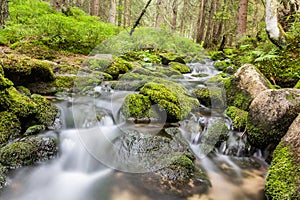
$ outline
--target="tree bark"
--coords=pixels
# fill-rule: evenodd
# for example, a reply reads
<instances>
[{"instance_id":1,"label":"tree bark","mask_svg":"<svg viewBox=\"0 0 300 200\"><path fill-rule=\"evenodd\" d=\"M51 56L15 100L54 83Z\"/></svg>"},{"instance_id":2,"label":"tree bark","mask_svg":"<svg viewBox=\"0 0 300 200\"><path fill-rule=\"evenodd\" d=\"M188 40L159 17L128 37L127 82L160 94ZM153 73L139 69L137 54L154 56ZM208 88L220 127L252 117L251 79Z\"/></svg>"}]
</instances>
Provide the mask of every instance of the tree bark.
<instances>
[{"instance_id":1,"label":"tree bark","mask_svg":"<svg viewBox=\"0 0 300 200\"><path fill-rule=\"evenodd\" d=\"M185 30L184 30L185 28L186 18L188 10L188 0L184 0L183 4L182 15L181 13L180 28L180 33L184 35Z\"/></svg>"},{"instance_id":2,"label":"tree bark","mask_svg":"<svg viewBox=\"0 0 300 200\"><path fill-rule=\"evenodd\" d=\"M197 30L196 42L199 43L201 43L203 41L205 30L205 12L206 8L207 0L202 0L199 7L199 12L197 24L198 29Z\"/></svg>"},{"instance_id":3,"label":"tree bark","mask_svg":"<svg viewBox=\"0 0 300 200\"><path fill-rule=\"evenodd\" d=\"M2 28L5 23L5 22L9 17L8 1L9 0L0 0L0 28Z\"/></svg>"},{"instance_id":4,"label":"tree bark","mask_svg":"<svg viewBox=\"0 0 300 200\"><path fill-rule=\"evenodd\" d=\"M237 33L238 37L243 36L246 34L247 24L247 16L248 4L248 0L240 0L239 3L238 20Z\"/></svg>"},{"instance_id":5,"label":"tree bark","mask_svg":"<svg viewBox=\"0 0 300 200\"><path fill-rule=\"evenodd\" d=\"M173 0L172 10L173 14L172 21L172 29L175 30L177 29L177 22L178 8L178 0Z\"/></svg>"},{"instance_id":6,"label":"tree bark","mask_svg":"<svg viewBox=\"0 0 300 200\"><path fill-rule=\"evenodd\" d=\"M282 28L280 28L280 24L278 22L278 17L277 19L279 3L278 4L277 0L266 0L266 30L268 34L270 40L276 45L281 48L285 46L286 45L286 41L285 34Z\"/></svg>"},{"instance_id":7,"label":"tree bark","mask_svg":"<svg viewBox=\"0 0 300 200\"><path fill-rule=\"evenodd\" d=\"M207 48L211 46L210 41L212 29L212 23L214 12L214 2L216 1L212 0L211 0L211 4L209 12L210 13L209 16L206 32L204 43L204 47Z\"/></svg>"},{"instance_id":8,"label":"tree bark","mask_svg":"<svg viewBox=\"0 0 300 200\"><path fill-rule=\"evenodd\" d=\"M159 26L162 21L162 17L161 14L162 16L161 12L162 0L157 0L156 7L156 15L155 20L154 27L159 27Z\"/></svg>"},{"instance_id":9,"label":"tree bark","mask_svg":"<svg viewBox=\"0 0 300 200\"><path fill-rule=\"evenodd\" d=\"M99 16L99 0L94 0L94 10L93 15L98 16Z\"/></svg>"},{"instance_id":10,"label":"tree bark","mask_svg":"<svg viewBox=\"0 0 300 200\"><path fill-rule=\"evenodd\" d=\"M127 8L128 10L127 5L127 0L124 0L123 9L124 7L123 12L123 27L125 28L126 27L127 17Z\"/></svg>"},{"instance_id":11,"label":"tree bark","mask_svg":"<svg viewBox=\"0 0 300 200\"><path fill-rule=\"evenodd\" d=\"M109 19L109 23L115 24L116 16L116 0L110 0L110 8Z\"/></svg>"},{"instance_id":12,"label":"tree bark","mask_svg":"<svg viewBox=\"0 0 300 200\"><path fill-rule=\"evenodd\" d=\"M122 0L118 0L118 4L117 8L118 12L118 16L117 20L118 22L117 24L120 28L122 24L122 19L123 15L122 17L123 11L123 9Z\"/></svg>"}]
</instances>

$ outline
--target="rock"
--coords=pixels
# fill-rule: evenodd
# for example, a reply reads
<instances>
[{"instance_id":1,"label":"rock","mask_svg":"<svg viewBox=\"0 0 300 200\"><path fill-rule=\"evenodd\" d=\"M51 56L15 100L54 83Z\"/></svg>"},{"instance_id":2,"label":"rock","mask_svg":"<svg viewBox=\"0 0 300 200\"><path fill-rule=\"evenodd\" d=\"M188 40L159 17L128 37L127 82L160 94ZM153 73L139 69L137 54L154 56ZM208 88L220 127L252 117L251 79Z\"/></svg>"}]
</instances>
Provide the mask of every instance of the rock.
<instances>
[{"instance_id":1,"label":"rock","mask_svg":"<svg viewBox=\"0 0 300 200\"><path fill-rule=\"evenodd\" d=\"M24 135L23 133L24 136L35 135L41 132L42 131L43 131L47 128L43 125L35 125L30 127L25 131Z\"/></svg>"},{"instance_id":2,"label":"rock","mask_svg":"<svg viewBox=\"0 0 300 200\"><path fill-rule=\"evenodd\" d=\"M238 108L233 106L229 106L226 111L227 116L230 117L233 123L233 126L235 130L242 131L246 128L246 125L248 116L248 112L242 110Z\"/></svg>"},{"instance_id":3,"label":"rock","mask_svg":"<svg viewBox=\"0 0 300 200\"><path fill-rule=\"evenodd\" d=\"M31 165L37 162L45 161L50 159L56 156L58 150L57 147L57 139L53 137L39 136L31 136L10 144L1 148L0 149L0 164L7 167L11 169L17 168L23 166Z\"/></svg>"},{"instance_id":4,"label":"rock","mask_svg":"<svg viewBox=\"0 0 300 200\"><path fill-rule=\"evenodd\" d=\"M216 87L206 87L202 88L198 88L193 91L193 93L202 105L204 105L204 106L216 109L222 109L226 107L226 98L224 95L224 91L223 93L222 88Z\"/></svg>"},{"instance_id":5,"label":"rock","mask_svg":"<svg viewBox=\"0 0 300 200\"><path fill-rule=\"evenodd\" d=\"M133 65L129 62L121 58L116 58L112 63L112 64L105 69L104 72L111 75L115 80L118 79L119 75L122 74L123 74L134 68L134 65Z\"/></svg>"},{"instance_id":6,"label":"rock","mask_svg":"<svg viewBox=\"0 0 300 200\"><path fill-rule=\"evenodd\" d=\"M237 82L236 83L236 86L241 90L246 91L250 96L252 100L256 97L263 91L271 88L271 84L256 67L250 64L245 64L237 70L233 77L233 81Z\"/></svg>"},{"instance_id":7,"label":"rock","mask_svg":"<svg viewBox=\"0 0 300 200\"><path fill-rule=\"evenodd\" d=\"M159 54L161 58L162 63L163 65L167 65L171 62L176 62L184 64L186 64L183 57L175 53L169 52L167 53L161 53Z\"/></svg>"},{"instance_id":8,"label":"rock","mask_svg":"<svg viewBox=\"0 0 300 200\"><path fill-rule=\"evenodd\" d=\"M4 187L6 184L6 177L7 171L8 171L6 167L5 167L0 164L0 189Z\"/></svg>"},{"instance_id":9,"label":"rock","mask_svg":"<svg viewBox=\"0 0 300 200\"><path fill-rule=\"evenodd\" d=\"M178 71L183 74L186 73L190 73L191 71L191 69L186 65L181 63L175 62L171 62L169 63L170 67L171 68Z\"/></svg>"},{"instance_id":10,"label":"rock","mask_svg":"<svg viewBox=\"0 0 300 200\"><path fill-rule=\"evenodd\" d=\"M5 111L4 112L0 112L0 147L4 146L5 144L11 140L15 139L20 133L21 131L21 124L19 120L15 114Z\"/></svg>"},{"instance_id":11,"label":"rock","mask_svg":"<svg viewBox=\"0 0 300 200\"><path fill-rule=\"evenodd\" d=\"M167 119L168 122L176 122L181 120L187 116L192 110L197 108L200 104L196 99L190 96L186 88L181 85L174 82L165 80L161 80L160 82L150 82L145 84L140 90L140 94L142 94L149 97L149 98L153 104L157 104L166 111Z\"/></svg>"},{"instance_id":12,"label":"rock","mask_svg":"<svg viewBox=\"0 0 300 200\"><path fill-rule=\"evenodd\" d=\"M273 89L267 90L261 93L255 98L251 104L247 124L247 132L250 143L254 146L261 148L265 148L269 144L278 144L280 140L286 133L290 125L297 116L300 111L300 89L290 89L281 89L275 90Z\"/></svg>"},{"instance_id":13,"label":"rock","mask_svg":"<svg viewBox=\"0 0 300 200\"><path fill-rule=\"evenodd\" d=\"M2 65L4 72L5 76L9 79L16 85L23 85L25 86L30 83L38 82L42 81L43 82L49 82L54 80L55 76L53 72L51 66L52 68L51 64L45 61L38 60L27 57L14 55L7 55L2 58Z\"/></svg>"},{"instance_id":14,"label":"rock","mask_svg":"<svg viewBox=\"0 0 300 200\"><path fill-rule=\"evenodd\" d=\"M149 118L150 117L150 113L151 103L148 96L140 95L142 94L130 94L125 97L122 107L122 111L123 115L127 118L132 118L130 117L137 119L145 118Z\"/></svg>"}]
</instances>

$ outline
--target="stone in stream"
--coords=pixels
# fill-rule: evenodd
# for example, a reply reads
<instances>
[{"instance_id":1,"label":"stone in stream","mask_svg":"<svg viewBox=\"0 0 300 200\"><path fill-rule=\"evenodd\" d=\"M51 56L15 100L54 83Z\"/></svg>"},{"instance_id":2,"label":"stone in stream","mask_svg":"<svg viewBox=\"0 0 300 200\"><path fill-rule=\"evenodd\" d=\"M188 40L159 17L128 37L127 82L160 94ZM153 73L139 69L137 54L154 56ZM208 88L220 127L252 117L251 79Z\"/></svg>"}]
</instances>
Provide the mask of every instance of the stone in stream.
<instances>
[{"instance_id":1,"label":"stone in stream","mask_svg":"<svg viewBox=\"0 0 300 200\"><path fill-rule=\"evenodd\" d=\"M281 139L287 131L290 125L297 116L300 111L300 89L295 89L287 88L285 89L274 89L266 90L260 93L252 102L250 106L249 114L247 124L247 133L250 143L254 146L261 148L266 148L269 144L273 144L277 145Z\"/></svg>"},{"instance_id":2,"label":"stone in stream","mask_svg":"<svg viewBox=\"0 0 300 200\"><path fill-rule=\"evenodd\" d=\"M289 128L285 136L284 136L274 152L273 159L267 175L266 181L266 185L265 189L267 197L271 199L300 199L300 144L300 115L298 115Z\"/></svg>"}]
</instances>

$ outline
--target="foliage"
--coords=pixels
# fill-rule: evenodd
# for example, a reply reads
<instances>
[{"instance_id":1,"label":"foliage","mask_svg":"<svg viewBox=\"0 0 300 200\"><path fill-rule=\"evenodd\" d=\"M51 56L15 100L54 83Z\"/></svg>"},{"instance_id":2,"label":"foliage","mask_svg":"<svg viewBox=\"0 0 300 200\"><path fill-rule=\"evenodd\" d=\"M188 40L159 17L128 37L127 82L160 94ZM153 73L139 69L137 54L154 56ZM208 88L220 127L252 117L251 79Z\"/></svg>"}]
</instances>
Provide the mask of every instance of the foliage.
<instances>
[{"instance_id":1,"label":"foliage","mask_svg":"<svg viewBox=\"0 0 300 200\"><path fill-rule=\"evenodd\" d=\"M87 54L98 44L110 36L114 35L118 30L116 27L102 22L98 18L89 16L83 12L76 8L70 8L69 16L56 11L46 2L35 0L14 0L9 3L11 17L4 29L0 31L0 43L5 44L12 44L21 40L32 40L32 39L40 41L45 45L56 50L65 50L77 53Z\"/></svg>"}]
</instances>

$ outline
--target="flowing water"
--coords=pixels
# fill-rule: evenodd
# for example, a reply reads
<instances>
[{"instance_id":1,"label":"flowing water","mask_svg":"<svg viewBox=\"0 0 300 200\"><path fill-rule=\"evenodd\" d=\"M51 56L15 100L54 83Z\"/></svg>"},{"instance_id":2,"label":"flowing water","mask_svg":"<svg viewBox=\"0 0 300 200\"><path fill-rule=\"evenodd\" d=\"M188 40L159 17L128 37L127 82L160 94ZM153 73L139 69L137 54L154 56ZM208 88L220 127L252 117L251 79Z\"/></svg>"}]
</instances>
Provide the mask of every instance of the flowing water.
<instances>
[{"instance_id":1,"label":"flowing water","mask_svg":"<svg viewBox=\"0 0 300 200\"><path fill-rule=\"evenodd\" d=\"M241 137L243 133L233 131L231 127L231 120L219 112L203 107L207 112L194 113L189 119L180 123L180 130L196 157L196 162L207 174L211 182L210 190L205 194L195 192L188 197L182 197L167 193L163 195L156 191L156 187L146 189L143 185L135 183L137 179L149 170L149 164L152 167L150 171L158 170L168 164L168 156L157 165L157 155L152 155L140 154L131 149L134 152L128 155L120 151L120 147L126 144L114 142L119 138L121 138L128 129L136 131L146 131L152 136L161 132L164 124L150 123L144 125L126 124L119 115L119 111L124 96L130 92L107 90L99 86L95 90L102 95L95 97L88 96L75 96L56 103L62 114L62 126L55 132L51 131L46 134L58 135L59 141L60 155L54 160L33 167L17 170L9 181L10 185L0 195L1 200L118 200L178 199L203 200L258 200L263 199L264 178L268 166L251 152L251 147L246 145L246 137ZM196 63L190 65L192 73L185 75L185 79L180 82L190 90L199 87L203 87L206 80L219 72L213 67L213 63L208 61L204 64ZM219 150L201 143L207 128L218 122L225 122L230 130L230 138L221 144ZM167 152L171 157L174 152Z\"/></svg>"}]
</instances>

